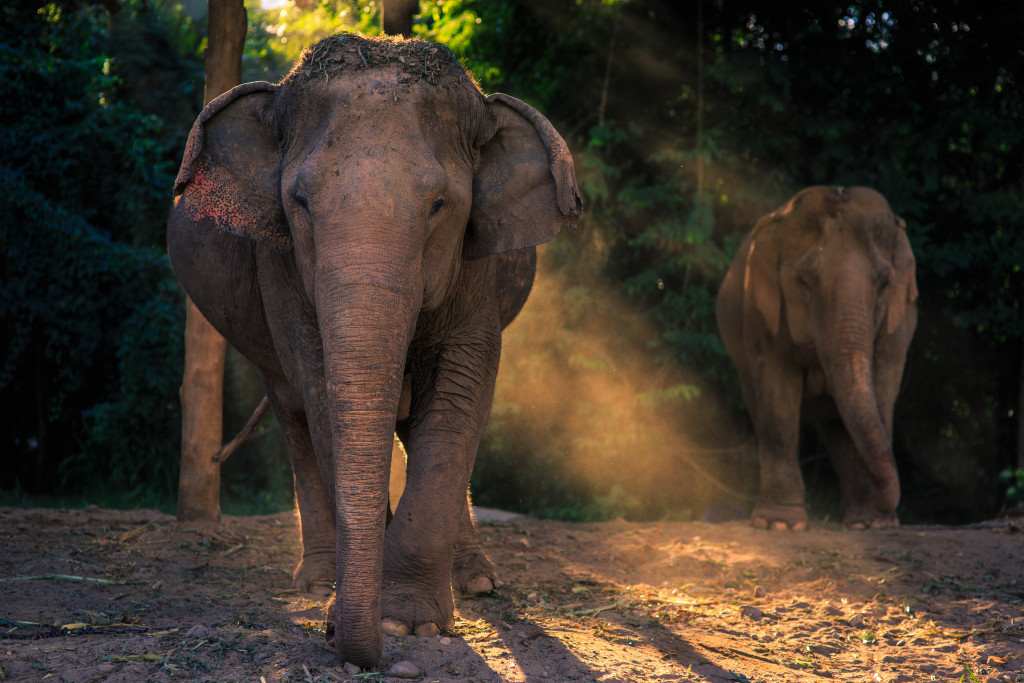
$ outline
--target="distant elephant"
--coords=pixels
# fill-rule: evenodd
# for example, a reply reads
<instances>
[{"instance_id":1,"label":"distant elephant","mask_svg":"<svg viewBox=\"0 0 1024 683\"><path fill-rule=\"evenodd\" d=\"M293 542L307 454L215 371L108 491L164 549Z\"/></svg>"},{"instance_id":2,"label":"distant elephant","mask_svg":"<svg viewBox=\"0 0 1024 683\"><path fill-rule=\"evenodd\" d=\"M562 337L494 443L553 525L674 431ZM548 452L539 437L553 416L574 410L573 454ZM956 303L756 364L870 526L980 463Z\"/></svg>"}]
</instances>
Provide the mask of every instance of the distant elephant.
<instances>
[{"instance_id":1,"label":"distant elephant","mask_svg":"<svg viewBox=\"0 0 1024 683\"><path fill-rule=\"evenodd\" d=\"M327 620L339 661L371 668L382 655L382 632L428 634L453 627L452 574L494 570L475 542L467 501L469 478L491 402L499 360L501 330L523 306L534 279L537 246L576 221L582 207L568 147L547 119L526 104L505 95L485 96L447 48L418 40L370 39L347 33L326 38L305 51L295 68L278 84L259 82L240 85L209 104L193 126L178 177L168 228L168 248L175 275L201 312L263 375L267 393L285 436L294 471L304 555L294 577L301 587L326 578L336 578L336 598ZM408 452L408 483L388 526L388 473L395 431Z\"/></svg>"},{"instance_id":2,"label":"distant elephant","mask_svg":"<svg viewBox=\"0 0 1024 683\"><path fill-rule=\"evenodd\" d=\"M803 190L782 207L759 220L736 253L717 297L717 322L726 350L738 370L743 396L757 434L760 469L760 495L750 517L755 527L803 529L806 525L805 492L798 457L799 421L823 421L840 485L845 525L856 528L897 526L896 510L901 494L892 446L893 414L908 348L917 323L915 262L902 219L894 215L884 196L868 188L813 187Z\"/></svg>"}]
</instances>

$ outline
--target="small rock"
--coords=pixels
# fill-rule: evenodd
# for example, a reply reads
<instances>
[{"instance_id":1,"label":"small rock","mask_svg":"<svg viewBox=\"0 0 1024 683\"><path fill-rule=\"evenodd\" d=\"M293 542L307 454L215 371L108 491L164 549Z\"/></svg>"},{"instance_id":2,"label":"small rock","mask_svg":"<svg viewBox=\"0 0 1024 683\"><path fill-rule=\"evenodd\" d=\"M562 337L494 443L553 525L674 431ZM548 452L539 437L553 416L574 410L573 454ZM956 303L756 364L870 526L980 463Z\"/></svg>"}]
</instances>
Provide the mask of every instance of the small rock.
<instances>
[{"instance_id":1,"label":"small rock","mask_svg":"<svg viewBox=\"0 0 1024 683\"><path fill-rule=\"evenodd\" d=\"M361 672L361 668L358 666L350 662L346 662L343 667L344 672L351 676L357 675Z\"/></svg>"},{"instance_id":2,"label":"small rock","mask_svg":"<svg viewBox=\"0 0 1024 683\"><path fill-rule=\"evenodd\" d=\"M550 674L547 670L543 670L540 675L540 677L544 679L549 678Z\"/></svg>"},{"instance_id":3,"label":"small rock","mask_svg":"<svg viewBox=\"0 0 1024 683\"><path fill-rule=\"evenodd\" d=\"M192 637L201 639L207 634L208 630L205 626L201 625L195 625L188 630L186 634L188 637Z\"/></svg>"},{"instance_id":4,"label":"small rock","mask_svg":"<svg viewBox=\"0 0 1024 683\"><path fill-rule=\"evenodd\" d=\"M404 679L414 679L421 676L421 672L418 666L409 661L400 661L391 666L386 673L387 676Z\"/></svg>"},{"instance_id":5,"label":"small rock","mask_svg":"<svg viewBox=\"0 0 1024 683\"><path fill-rule=\"evenodd\" d=\"M741 614L755 621L759 621L763 616L763 612L758 608L751 606L742 607Z\"/></svg>"},{"instance_id":6,"label":"small rock","mask_svg":"<svg viewBox=\"0 0 1024 683\"><path fill-rule=\"evenodd\" d=\"M848 623L850 627L855 628L861 628L865 623L865 619L863 614L855 614L849 619Z\"/></svg>"},{"instance_id":7,"label":"small rock","mask_svg":"<svg viewBox=\"0 0 1024 683\"><path fill-rule=\"evenodd\" d=\"M530 602L536 602L538 598L538 594L536 592L532 592L527 595L527 600Z\"/></svg>"},{"instance_id":8,"label":"small rock","mask_svg":"<svg viewBox=\"0 0 1024 683\"><path fill-rule=\"evenodd\" d=\"M451 638L447 637L442 637L439 639L439 643L444 646L448 646L451 642Z\"/></svg>"},{"instance_id":9,"label":"small rock","mask_svg":"<svg viewBox=\"0 0 1024 683\"><path fill-rule=\"evenodd\" d=\"M766 596L766 590L761 586L756 586L754 590L754 598L762 598Z\"/></svg>"},{"instance_id":10,"label":"small rock","mask_svg":"<svg viewBox=\"0 0 1024 683\"><path fill-rule=\"evenodd\" d=\"M116 670L116 666L112 664L102 664L96 667L98 672L105 674L111 673Z\"/></svg>"}]
</instances>

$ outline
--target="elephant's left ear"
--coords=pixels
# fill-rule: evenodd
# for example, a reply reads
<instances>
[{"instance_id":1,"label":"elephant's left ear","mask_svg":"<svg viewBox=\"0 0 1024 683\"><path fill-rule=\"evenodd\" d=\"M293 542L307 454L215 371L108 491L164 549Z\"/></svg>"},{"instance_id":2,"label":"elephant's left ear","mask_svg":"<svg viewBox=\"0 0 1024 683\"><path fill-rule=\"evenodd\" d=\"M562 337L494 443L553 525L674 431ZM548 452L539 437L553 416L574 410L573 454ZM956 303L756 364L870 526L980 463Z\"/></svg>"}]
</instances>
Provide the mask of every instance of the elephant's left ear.
<instances>
[{"instance_id":1,"label":"elephant's left ear","mask_svg":"<svg viewBox=\"0 0 1024 683\"><path fill-rule=\"evenodd\" d=\"M898 233L896 237L896 243L893 254L893 263L897 279L889 300L887 316L886 329L889 334L893 334L899 327L905 316L907 307L913 303L918 297L918 291L916 283L916 266L914 256L906 232L906 224L903 219L897 217Z\"/></svg>"},{"instance_id":2,"label":"elephant's left ear","mask_svg":"<svg viewBox=\"0 0 1024 683\"><path fill-rule=\"evenodd\" d=\"M581 212L582 202L575 176L572 158L566 143L547 119L527 104L503 94L494 94L485 99L496 124L495 132L480 148L480 160L474 177L472 210L463 249L463 258L475 259L502 252L533 246L549 240L565 226L574 227Z\"/></svg>"}]
</instances>

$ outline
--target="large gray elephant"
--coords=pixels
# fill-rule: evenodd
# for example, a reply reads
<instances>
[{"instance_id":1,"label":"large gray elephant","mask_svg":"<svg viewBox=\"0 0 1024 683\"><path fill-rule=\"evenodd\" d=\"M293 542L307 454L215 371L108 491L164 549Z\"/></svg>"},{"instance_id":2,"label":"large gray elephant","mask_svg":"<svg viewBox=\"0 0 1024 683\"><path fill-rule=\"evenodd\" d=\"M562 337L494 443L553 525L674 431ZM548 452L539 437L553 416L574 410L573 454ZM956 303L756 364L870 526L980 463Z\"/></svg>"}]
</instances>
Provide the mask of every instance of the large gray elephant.
<instances>
[{"instance_id":1,"label":"large gray elephant","mask_svg":"<svg viewBox=\"0 0 1024 683\"><path fill-rule=\"evenodd\" d=\"M304 555L294 577L302 587L324 579L336 580L336 600L328 618L339 660L370 668L382 653L382 627L394 633L430 634L453 626L452 563L468 582L490 566L474 543L466 496L471 470L491 401L500 352L500 332L524 304L535 274L535 246L575 223L582 206L567 145L547 120L530 106L503 94L485 97L447 48L416 40L372 39L342 33L315 44L282 82L242 84L210 103L193 126L178 178L168 229L168 248L176 276L202 313L262 373L271 403L285 435L294 471ZM408 455L408 483L393 518L388 524L388 472L394 431L403 439Z\"/></svg>"},{"instance_id":2,"label":"large gray elephant","mask_svg":"<svg viewBox=\"0 0 1024 683\"><path fill-rule=\"evenodd\" d=\"M898 525L896 510L900 495L899 479L892 449L893 411L901 381L906 355L917 322L915 262L902 220L894 215L883 195L868 188L811 187L799 193L786 204L758 221L735 255L717 298L717 323L727 351L737 368L745 402L757 433L760 468L760 495L750 517L755 527L803 529L806 525L805 492L798 459L798 439L800 419L823 422L840 485L845 524L855 528Z\"/></svg>"}]
</instances>

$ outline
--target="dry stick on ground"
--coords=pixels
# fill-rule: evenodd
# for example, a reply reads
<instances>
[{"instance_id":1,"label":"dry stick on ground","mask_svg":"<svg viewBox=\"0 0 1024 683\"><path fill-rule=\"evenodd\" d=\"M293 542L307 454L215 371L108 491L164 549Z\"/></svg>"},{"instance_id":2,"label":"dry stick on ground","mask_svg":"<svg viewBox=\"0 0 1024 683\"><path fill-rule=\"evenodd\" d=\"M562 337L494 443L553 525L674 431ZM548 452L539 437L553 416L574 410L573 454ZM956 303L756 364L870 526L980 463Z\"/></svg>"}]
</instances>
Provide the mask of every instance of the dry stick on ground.
<instances>
[{"instance_id":1,"label":"dry stick on ground","mask_svg":"<svg viewBox=\"0 0 1024 683\"><path fill-rule=\"evenodd\" d=\"M270 406L268 398L265 395L262 400L240 432L228 443L213 454L211 459L213 463L221 463L225 460L240 446L251 436L255 428L268 411Z\"/></svg>"}]
</instances>

